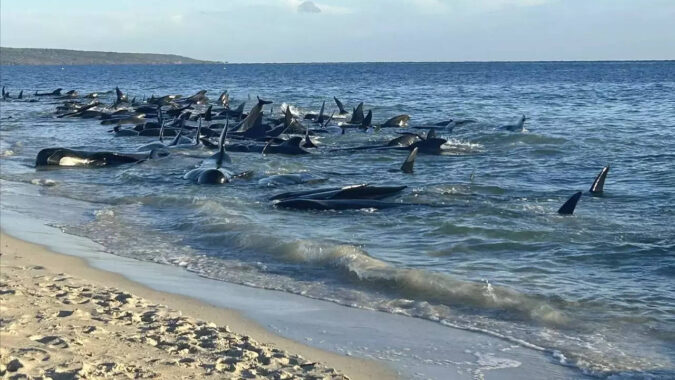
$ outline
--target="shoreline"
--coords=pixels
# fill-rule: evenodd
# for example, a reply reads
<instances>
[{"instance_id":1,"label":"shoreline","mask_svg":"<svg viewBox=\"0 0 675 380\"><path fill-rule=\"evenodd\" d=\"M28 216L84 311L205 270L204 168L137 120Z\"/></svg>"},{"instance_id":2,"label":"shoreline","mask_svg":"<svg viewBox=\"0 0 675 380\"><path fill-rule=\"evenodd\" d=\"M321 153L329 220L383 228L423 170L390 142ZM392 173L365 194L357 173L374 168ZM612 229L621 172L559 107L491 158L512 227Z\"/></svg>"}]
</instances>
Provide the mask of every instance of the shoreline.
<instances>
[{"instance_id":1,"label":"shoreline","mask_svg":"<svg viewBox=\"0 0 675 380\"><path fill-rule=\"evenodd\" d=\"M119 289L143 300L145 305L158 304L178 313L197 320L215 324L242 336L247 336L265 345L289 352L291 356L298 355L308 363L320 363L317 367L335 376L344 373L349 379L364 379L373 378L392 379L396 378L393 371L369 360L339 355L311 347L274 334L236 312L219 307L185 296L167 293L149 288L130 280L119 274L97 269L89 265L85 259L54 252L45 247L22 240L9 234L4 230L0 232L2 272L4 278L9 273L10 284L18 280L17 275L10 269L25 268L41 272L39 277L56 278L60 276L66 276L98 289ZM3 289L2 304L9 302L4 295L14 291ZM58 328L53 334L67 335L67 332ZM2 349L15 348L10 345L2 345ZM307 365L295 363L301 368ZM10 332L6 338L14 334ZM24 304L25 299L18 304Z\"/></svg>"},{"instance_id":2,"label":"shoreline","mask_svg":"<svg viewBox=\"0 0 675 380\"><path fill-rule=\"evenodd\" d=\"M236 284L202 277L179 266L139 260L106 252L107 248L85 237L64 233L58 226L63 218L77 222L83 215L82 203L64 198L45 197L31 185L3 181L2 202L2 232L31 243L45 245L47 249L61 256L76 258L89 268L111 274L125 283L136 284L150 292L156 292L166 299L184 299L196 302L193 309L203 307L223 316L224 310L230 311L261 329L260 333L283 339L301 348L309 348L352 363L351 359L358 358L379 367L384 374L367 378L385 378L392 377L424 379L500 379L545 378L567 379L588 377L576 368L560 364L549 352L537 350L487 334L451 327L429 320L352 307L284 292ZM68 212L56 218L44 212L56 204ZM349 368L339 362L325 361L326 364L354 377ZM303 351L289 350L317 360ZM232 321L227 322L235 331L239 331ZM258 337L244 329L247 334Z\"/></svg>"}]
</instances>

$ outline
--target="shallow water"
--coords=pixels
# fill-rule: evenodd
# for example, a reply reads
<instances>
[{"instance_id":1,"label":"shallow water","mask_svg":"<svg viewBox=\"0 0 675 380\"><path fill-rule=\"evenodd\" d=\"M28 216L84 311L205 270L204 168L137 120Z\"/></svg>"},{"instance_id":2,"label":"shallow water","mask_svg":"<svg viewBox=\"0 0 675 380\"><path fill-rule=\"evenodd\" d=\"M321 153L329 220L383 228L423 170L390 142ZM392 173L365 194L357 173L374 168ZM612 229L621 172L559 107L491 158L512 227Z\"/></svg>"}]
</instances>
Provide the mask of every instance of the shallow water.
<instances>
[{"instance_id":1,"label":"shallow water","mask_svg":"<svg viewBox=\"0 0 675 380\"><path fill-rule=\"evenodd\" d=\"M477 118L479 123L455 128L452 134L439 133L450 140L448 156L419 155L413 176L397 172L406 152L328 152L328 148L379 143L395 136L394 131L321 136L319 153L302 157L231 153L236 168L255 171L255 178L217 187L191 185L181 176L199 162L199 158L177 154L165 159L114 168L37 170L31 167L40 148L59 146L132 151L153 137L114 137L96 120L54 119L53 112L58 103L42 98L39 103L1 102L1 178L6 181L31 182L52 179L56 185L40 187L44 197L65 197L88 202L81 218L64 218L60 223L68 232L91 237L118 255L174 264L211 278L286 291L354 306L430 319L448 325L483 331L550 352L554 359L594 374L669 374L674 370L675 336L675 232L673 211L675 180L675 62L602 62L578 63L293 64L288 65L2 67L2 82L11 92L75 88L82 93L107 90L116 85L135 97L176 93L188 95L204 88L213 99L225 88L232 94L234 104L258 95L275 101L275 110L284 101L304 111L317 110L324 99L333 109L332 96L338 96L349 109L364 100L376 123L403 112L412 115L411 126L451 118ZM377 211L305 212L274 209L265 199L278 192L359 183L409 185L397 201L422 205ZM600 169L608 163L612 165L603 197L583 196L573 217L561 217L554 212L575 190L587 190ZM270 187L259 180L282 173L307 173L324 180L318 184ZM500 131L499 125L515 122L522 113L528 115L525 134Z\"/></svg>"}]
</instances>

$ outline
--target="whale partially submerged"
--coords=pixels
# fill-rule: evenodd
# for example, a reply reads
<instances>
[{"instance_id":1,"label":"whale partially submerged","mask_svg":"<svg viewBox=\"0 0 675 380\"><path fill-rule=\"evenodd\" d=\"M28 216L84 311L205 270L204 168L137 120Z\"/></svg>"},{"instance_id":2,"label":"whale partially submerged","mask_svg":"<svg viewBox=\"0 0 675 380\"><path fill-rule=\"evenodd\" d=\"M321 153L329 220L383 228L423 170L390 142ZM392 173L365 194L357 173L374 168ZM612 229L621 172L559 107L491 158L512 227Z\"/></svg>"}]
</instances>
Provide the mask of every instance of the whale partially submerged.
<instances>
[{"instance_id":1,"label":"whale partially submerged","mask_svg":"<svg viewBox=\"0 0 675 380\"><path fill-rule=\"evenodd\" d=\"M374 186L366 184L359 184L342 187L334 187L295 192L289 192L281 193L273 196L268 200L285 200L297 198L322 200L339 199L375 199L380 200L398 194L408 186Z\"/></svg>"},{"instance_id":2,"label":"whale partially submerged","mask_svg":"<svg viewBox=\"0 0 675 380\"><path fill-rule=\"evenodd\" d=\"M369 199L356 199L334 200L324 200L306 199L300 198L281 201L275 204L276 207L281 208L285 208L301 210L344 210L367 209L384 209L409 205L404 203L387 202Z\"/></svg>"},{"instance_id":3,"label":"whale partially submerged","mask_svg":"<svg viewBox=\"0 0 675 380\"><path fill-rule=\"evenodd\" d=\"M500 128L511 132L520 132L524 131L524 126L525 122L528 118L523 114L519 120L516 124L510 124L504 125Z\"/></svg>"},{"instance_id":4,"label":"whale partially submerged","mask_svg":"<svg viewBox=\"0 0 675 380\"><path fill-rule=\"evenodd\" d=\"M98 167L111 166L141 162L149 159L167 156L168 152L161 150L153 150L143 153L126 153L103 151L91 151L75 150L67 148L47 148L41 150L37 155L35 163L36 167L50 166L73 167Z\"/></svg>"}]
</instances>

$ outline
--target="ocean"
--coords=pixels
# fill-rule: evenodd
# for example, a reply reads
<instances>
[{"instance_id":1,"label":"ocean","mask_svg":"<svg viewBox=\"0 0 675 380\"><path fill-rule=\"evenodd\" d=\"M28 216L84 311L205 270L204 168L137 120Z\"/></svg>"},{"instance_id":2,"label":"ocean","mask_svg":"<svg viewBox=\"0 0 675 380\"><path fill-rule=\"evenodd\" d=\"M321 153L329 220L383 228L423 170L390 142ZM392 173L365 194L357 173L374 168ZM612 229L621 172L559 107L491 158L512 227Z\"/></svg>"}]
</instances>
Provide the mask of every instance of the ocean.
<instances>
[{"instance_id":1,"label":"ocean","mask_svg":"<svg viewBox=\"0 0 675 380\"><path fill-rule=\"evenodd\" d=\"M349 110L363 100L376 124L398 114L410 114L410 128L449 119L474 119L478 121L437 132L448 141L443 155L418 155L413 175L398 171L407 151L334 151L339 148L384 143L405 129L385 129L369 133L323 134L312 137L320 148L306 157L231 152L234 168L253 171L253 176L221 186L200 186L184 180L183 175L211 153L207 149L131 165L94 169L70 168L35 170L35 156L41 148L64 147L131 152L154 137L116 137L96 119L55 118L55 108L63 102L43 97L37 102L11 100L0 102L0 177L4 193L17 184L30 184L54 204L41 215L66 232L94 240L116 255L179 266L208 278L302 295L350 306L431 320L452 327L477 331L546 352L556 362L598 376L668 377L675 373L675 73L675 61L648 62L415 63L253 64L150 66L2 66L0 82L15 96L21 88L28 99L35 90L76 89L82 94L119 88L138 99L169 94L190 95L204 88L212 101L227 89L235 106L245 100L247 111L255 104L255 96L270 100L277 115L285 102L301 113L318 110L324 100L330 113L336 108L332 98L336 95ZM394 201L415 204L391 210L305 211L277 209L267 199L280 192L361 184L408 186ZM586 191L605 164L611 167L602 197L583 196L573 216L561 216L555 212L574 191ZM299 172L312 181L296 185L277 184L268 177ZM516 122L523 113L527 116L524 132L508 132L499 126ZM78 208L59 207L60 198L78 202ZM2 205L20 212L25 205L19 203Z\"/></svg>"}]
</instances>

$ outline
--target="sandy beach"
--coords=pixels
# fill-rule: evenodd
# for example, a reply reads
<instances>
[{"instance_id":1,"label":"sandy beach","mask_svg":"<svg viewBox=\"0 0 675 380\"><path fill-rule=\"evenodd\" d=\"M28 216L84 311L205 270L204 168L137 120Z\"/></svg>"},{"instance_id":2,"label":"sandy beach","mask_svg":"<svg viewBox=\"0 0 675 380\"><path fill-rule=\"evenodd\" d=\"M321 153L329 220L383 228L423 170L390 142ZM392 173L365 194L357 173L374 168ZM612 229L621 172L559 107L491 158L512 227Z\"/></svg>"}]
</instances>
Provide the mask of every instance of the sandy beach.
<instances>
[{"instance_id":1,"label":"sandy beach","mask_svg":"<svg viewBox=\"0 0 675 380\"><path fill-rule=\"evenodd\" d=\"M29 377L90 378L197 378L212 376L216 378L337 379L394 378L393 373L373 362L329 353L276 336L234 312L212 306L186 297L159 292L134 283L119 275L91 268L81 259L51 252L43 247L16 239L3 233L1 237L0 318L0 376L25 375Z\"/></svg>"}]
</instances>

